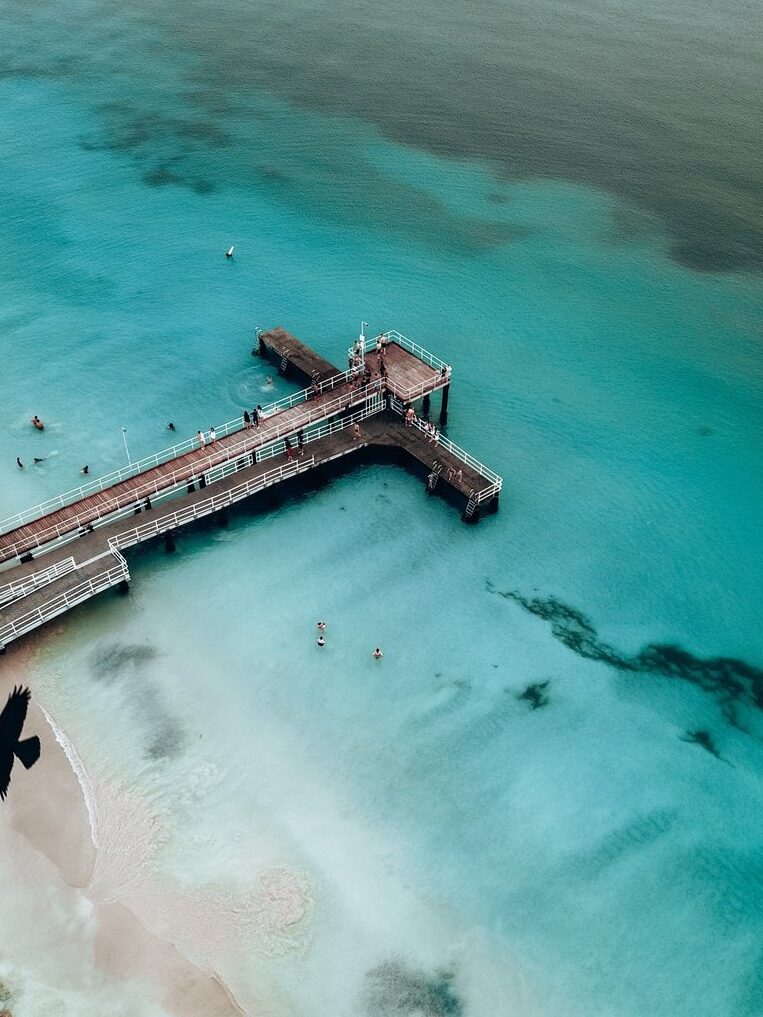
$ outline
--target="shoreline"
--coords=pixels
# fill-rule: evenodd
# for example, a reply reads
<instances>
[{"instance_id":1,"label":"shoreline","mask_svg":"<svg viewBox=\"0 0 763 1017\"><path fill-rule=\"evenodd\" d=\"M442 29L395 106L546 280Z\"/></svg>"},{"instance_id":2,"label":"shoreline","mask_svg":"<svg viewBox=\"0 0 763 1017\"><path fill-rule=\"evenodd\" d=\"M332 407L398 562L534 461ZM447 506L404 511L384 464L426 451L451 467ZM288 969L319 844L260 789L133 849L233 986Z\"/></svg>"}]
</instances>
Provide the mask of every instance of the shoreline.
<instances>
[{"instance_id":1,"label":"shoreline","mask_svg":"<svg viewBox=\"0 0 763 1017\"><path fill-rule=\"evenodd\" d=\"M14 900L0 903L0 917L9 924L25 926L25 912L39 915L0 956L0 979L14 995L5 1005L11 1014L34 1012L37 1000L82 992L85 1006L96 1004L101 992L132 1001L125 1014L138 1002L155 1007L158 999L168 1017L239 1017L260 1012L250 984L232 985L243 978L240 953L256 935L283 938L303 923L311 908L307 881L286 870L260 873L256 886L240 900L201 887L198 893L157 880L149 864L156 847L158 825L143 804L121 789L109 786L90 773L75 744L37 698L30 674L39 645L37 641L0 661L0 699L4 699L15 683L28 684L33 693L24 732L41 738L41 758L29 772L15 764L7 798L0 809L0 848L5 885L15 888ZM269 996L266 971L255 995ZM112 1000L109 1011L116 1015L123 1012ZM227 967L240 976L225 976ZM62 908L49 908L54 899Z\"/></svg>"}]
</instances>

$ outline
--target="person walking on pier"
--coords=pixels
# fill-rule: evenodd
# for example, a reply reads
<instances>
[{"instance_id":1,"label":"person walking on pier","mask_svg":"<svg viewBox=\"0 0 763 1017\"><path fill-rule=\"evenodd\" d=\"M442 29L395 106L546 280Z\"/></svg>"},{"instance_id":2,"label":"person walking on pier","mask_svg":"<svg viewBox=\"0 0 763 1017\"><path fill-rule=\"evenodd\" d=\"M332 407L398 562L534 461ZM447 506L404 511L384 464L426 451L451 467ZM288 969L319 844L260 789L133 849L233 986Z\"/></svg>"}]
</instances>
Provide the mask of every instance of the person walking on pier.
<instances>
[{"instance_id":1,"label":"person walking on pier","mask_svg":"<svg viewBox=\"0 0 763 1017\"><path fill-rule=\"evenodd\" d=\"M250 414L249 414L248 410L244 410L243 417L243 425L246 430L252 426Z\"/></svg>"},{"instance_id":2,"label":"person walking on pier","mask_svg":"<svg viewBox=\"0 0 763 1017\"><path fill-rule=\"evenodd\" d=\"M298 451L300 455L304 455L304 449L305 439L304 430L300 429L297 434L297 441Z\"/></svg>"},{"instance_id":3,"label":"person walking on pier","mask_svg":"<svg viewBox=\"0 0 763 1017\"><path fill-rule=\"evenodd\" d=\"M288 461L292 461L294 457L291 442L288 436L284 440L285 450Z\"/></svg>"},{"instance_id":4,"label":"person walking on pier","mask_svg":"<svg viewBox=\"0 0 763 1017\"><path fill-rule=\"evenodd\" d=\"M215 443L216 439L216 432L214 427L210 427L209 432L209 444L211 445Z\"/></svg>"},{"instance_id":5,"label":"person walking on pier","mask_svg":"<svg viewBox=\"0 0 763 1017\"><path fill-rule=\"evenodd\" d=\"M264 412L262 406L258 403L253 413L253 419L256 427L259 427L260 422L264 416Z\"/></svg>"},{"instance_id":6,"label":"person walking on pier","mask_svg":"<svg viewBox=\"0 0 763 1017\"><path fill-rule=\"evenodd\" d=\"M206 443L203 431L199 430L197 436L199 443L199 448L202 449L204 448Z\"/></svg>"}]
</instances>

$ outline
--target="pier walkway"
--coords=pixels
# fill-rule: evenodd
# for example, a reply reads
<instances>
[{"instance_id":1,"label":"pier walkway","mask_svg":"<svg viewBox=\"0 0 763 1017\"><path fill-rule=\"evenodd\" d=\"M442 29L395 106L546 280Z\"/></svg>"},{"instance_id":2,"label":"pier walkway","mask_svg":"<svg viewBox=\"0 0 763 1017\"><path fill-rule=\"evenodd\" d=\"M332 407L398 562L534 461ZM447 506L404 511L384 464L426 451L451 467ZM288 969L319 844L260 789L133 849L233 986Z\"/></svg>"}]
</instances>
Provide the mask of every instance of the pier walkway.
<instances>
[{"instance_id":1,"label":"pier walkway","mask_svg":"<svg viewBox=\"0 0 763 1017\"><path fill-rule=\"evenodd\" d=\"M129 566L121 551L163 534L170 547L174 532L192 521L219 513L238 502L348 456L367 461L397 461L422 477L429 493L443 494L461 506L466 520L476 521L482 511L495 511L503 480L441 434L432 435L420 416L406 422L405 406L449 385L451 369L437 361L431 365L393 338L384 350L386 377L378 373L378 352L368 353L344 373L329 364L308 388L272 405L259 427L244 428L240 420L223 426L214 444L200 447L197 439L186 442L139 463L0 523L0 560L8 563L0 573L0 648L107 588L129 583ZM296 373L312 366L303 345L279 329L276 342L260 342L259 353L277 360L281 371L287 374L292 362L283 363L283 336L299 357Z\"/></svg>"}]
</instances>

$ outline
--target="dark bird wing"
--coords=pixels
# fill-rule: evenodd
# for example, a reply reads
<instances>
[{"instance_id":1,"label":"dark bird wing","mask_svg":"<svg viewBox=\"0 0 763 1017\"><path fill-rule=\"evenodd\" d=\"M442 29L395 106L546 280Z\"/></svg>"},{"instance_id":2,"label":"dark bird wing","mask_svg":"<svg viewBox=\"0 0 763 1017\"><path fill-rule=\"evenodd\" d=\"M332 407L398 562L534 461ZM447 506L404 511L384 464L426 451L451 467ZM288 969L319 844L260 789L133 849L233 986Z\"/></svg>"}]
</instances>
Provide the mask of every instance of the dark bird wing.
<instances>
[{"instance_id":1,"label":"dark bird wing","mask_svg":"<svg viewBox=\"0 0 763 1017\"><path fill-rule=\"evenodd\" d=\"M9 750L13 750L20 737L26 717L30 695L29 688L15 687L9 696L5 707L0 715L0 755Z\"/></svg>"},{"instance_id":2,"label":"dark bird wing","mask_svg":"<svg viewBox=\"0 0 763 1017\"><path fill-rule=\"evenodd\" d=\"M13 754L10 752L2 751L0 754L0 800L4 800L8 790L10 781L11 771L13 764Z\"/></svg>"}]
</instances>

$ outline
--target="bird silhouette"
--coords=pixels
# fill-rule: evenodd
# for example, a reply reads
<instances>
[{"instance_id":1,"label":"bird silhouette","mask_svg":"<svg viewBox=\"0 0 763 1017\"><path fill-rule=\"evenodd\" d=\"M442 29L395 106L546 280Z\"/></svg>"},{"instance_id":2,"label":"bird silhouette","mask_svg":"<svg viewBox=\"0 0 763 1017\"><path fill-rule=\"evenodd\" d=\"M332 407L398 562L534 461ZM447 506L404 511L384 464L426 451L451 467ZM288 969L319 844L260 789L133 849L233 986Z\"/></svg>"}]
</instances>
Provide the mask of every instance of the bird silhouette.
<instances>
[{"instance_id":1,"label":"bird silhouette","mask_svg":"<svg viewBox=\"0 0 763 1017\"><path fill-rule=\"evenodd\" d=\"M13 689L0 716L0 800L5 799L8 789L15 755L26 769L30 769L40 757L40 741L37 735L20 741L20 738L25 721L30 697L30 690L19 686Z\"/></svg>"}]
</instances>

